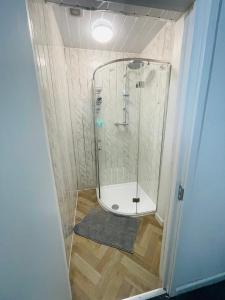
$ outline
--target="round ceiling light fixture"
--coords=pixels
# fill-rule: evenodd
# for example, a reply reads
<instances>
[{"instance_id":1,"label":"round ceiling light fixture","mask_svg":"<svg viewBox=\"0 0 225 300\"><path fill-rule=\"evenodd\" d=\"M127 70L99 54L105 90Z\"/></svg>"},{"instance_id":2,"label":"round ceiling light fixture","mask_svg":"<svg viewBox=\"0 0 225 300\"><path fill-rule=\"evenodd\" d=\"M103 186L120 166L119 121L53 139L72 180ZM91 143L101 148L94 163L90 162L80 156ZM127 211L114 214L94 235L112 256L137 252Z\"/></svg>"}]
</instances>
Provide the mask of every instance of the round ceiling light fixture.
<instances>
[{"instance_id":1,"label":"round ceiling light fixture","mask_svg":"<svg viewBox=\"0 0 225 300\"><path fill-rule=\"evenodd\" d=\"M110 41L112 39L113 35L112 24L107 20L103 19L99 19L95 21L92 26L92 37L97 41L101 43L106 43Z\"/></svg>"}]
</instances>

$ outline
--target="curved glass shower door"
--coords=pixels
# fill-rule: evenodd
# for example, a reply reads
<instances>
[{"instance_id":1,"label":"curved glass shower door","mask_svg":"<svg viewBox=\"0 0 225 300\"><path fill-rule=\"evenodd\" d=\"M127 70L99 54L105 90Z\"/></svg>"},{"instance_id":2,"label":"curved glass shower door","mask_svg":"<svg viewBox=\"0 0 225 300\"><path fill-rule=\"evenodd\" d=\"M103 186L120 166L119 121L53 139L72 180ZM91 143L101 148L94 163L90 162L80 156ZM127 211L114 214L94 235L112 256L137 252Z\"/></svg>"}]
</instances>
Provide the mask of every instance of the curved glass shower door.
<instances>
[{"instance_id":1,"label":"curved glass shower door","mask_svg":"<svg viewBox=\"0 0 225 300\"><path fill-rule=\"evenodd\" d=\"M97 191L98 195L98 199L102 207L115 213L126 215L133 215L154 212L156 208L158 186L162 140L163 125L166 97L166 83L164 93L161 88L168 78L168 68L161 69L162 73L159 77L157 73L161 66L157 63L151 63L137 59L130 60L120 60L106 65L100 68L95 72L94 79L94 101L95 125L98 187ZM153 152L156 151L158 155Z\"/></svg>"}]
</instances>

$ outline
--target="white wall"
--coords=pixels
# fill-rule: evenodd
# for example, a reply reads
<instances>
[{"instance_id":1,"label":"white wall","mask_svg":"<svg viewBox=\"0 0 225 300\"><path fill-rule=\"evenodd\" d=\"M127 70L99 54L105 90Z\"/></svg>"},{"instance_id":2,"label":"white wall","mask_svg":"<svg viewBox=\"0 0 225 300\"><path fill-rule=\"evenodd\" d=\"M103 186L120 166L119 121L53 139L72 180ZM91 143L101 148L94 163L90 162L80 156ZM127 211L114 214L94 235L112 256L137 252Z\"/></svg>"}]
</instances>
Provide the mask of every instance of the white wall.
<instances>
[{"instance_id":1,"label":"white wall","mask_svg":"<svg viewBox=\"0 0 225 300\"><path fill-rule=\"evenodd\" d=\"M48 300L67 300L71 299L64 246L61 228L59 212L50 161L36 77L26 11L25 1L12 0L1 2L0 19L0 54L0 138L1 142L0 155L0 237L0 299L9 300L15 299L20 300Z\"/></svg>"},{"instance_id":2,"label":"white wall","mask_svg":"<svg viewBox=\"0 0 225 300\"><path fill-rule=\"evenodd\" d=\"M225 67L225 46L224 39L225 17L225 1L197 0L196 5L196 12L190 72L186 99L187 103L183 144L183 148L190 146L190 161L187 176L184 182L185 194L182 209L173 283L172 293L178 293L204 285L225 279L225 220L224 216L225 206L225 187L224 183L225 173L225 117L225 91L224 87ZM185 164L184 158L181 154L181 165ZM191 125L194 117L193 131ZM187 135L187 130L192 135Z\"/></svg>"}]
</instances>

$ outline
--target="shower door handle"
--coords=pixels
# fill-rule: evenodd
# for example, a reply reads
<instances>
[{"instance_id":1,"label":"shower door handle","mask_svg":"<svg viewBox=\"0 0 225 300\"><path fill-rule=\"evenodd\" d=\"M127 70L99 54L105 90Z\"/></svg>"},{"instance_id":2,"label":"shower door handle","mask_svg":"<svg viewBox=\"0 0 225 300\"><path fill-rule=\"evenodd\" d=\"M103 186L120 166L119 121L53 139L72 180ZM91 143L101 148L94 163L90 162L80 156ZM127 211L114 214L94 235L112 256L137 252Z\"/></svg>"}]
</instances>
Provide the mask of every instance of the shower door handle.
<instances>
[{"instance_id":1,"label":"shower door handle","mask_svg":"<svg viewBox=\"0 0 225 300\"><path fill-rule=\"evenodd\" d=\"M113 124L116 126L128 126L129 124L125 122L120 122L122 123L117 122Z\"/></svg>"}]
</instances>

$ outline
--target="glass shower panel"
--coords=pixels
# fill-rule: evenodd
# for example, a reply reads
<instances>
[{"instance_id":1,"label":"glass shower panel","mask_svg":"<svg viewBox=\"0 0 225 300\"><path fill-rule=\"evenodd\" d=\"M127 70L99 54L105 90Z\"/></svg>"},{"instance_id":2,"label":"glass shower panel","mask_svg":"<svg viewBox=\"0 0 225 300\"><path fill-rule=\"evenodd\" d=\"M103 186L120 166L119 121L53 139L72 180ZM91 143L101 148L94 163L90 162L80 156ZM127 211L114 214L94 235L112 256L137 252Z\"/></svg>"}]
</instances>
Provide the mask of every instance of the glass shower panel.
<instances>
[{"instance_id":1,"label":"glass shower panel","mask_svg":"<svg viewBox=\"0 0 225 300\"><path fill-rule=\"evenodd\" d=\"M170 65L166 63L162 64L152 62L144 66L143 70L140 109L140 121L139 144L138 169L138 196L141 200L138 204L138 213L142 214L143 213L156 210L157 204L161 164L161 160L163 141L164 127L167 103L170 72Z\"/></svg>"},{"instance_id":2,"label":"glass shower panel","mask_svg":"<svg viewBox=\"0 0 225 300\"><path fill-rule=\"evenodd\" d=\"M151 213L155 212L157 208L158 195L160 176L164 129L170 73L170 65L166 63L155 62L148 60L132 59L130 60L126 59L108 63L107 65L101 67L95 72L94 81L94 97L96 146L98 178L99 187L98 190L98 198L101 205L108 210L119 214L128 215Z\"/></svg>"},{"instance_id":3,"label":"glass shower panel","mask_svg":"<svg viewBox=\"0 0 225 300\"><path fill-rule=\"evenodd\" d=\"M95 97L95 117L96 139L98 162L98 174L100 186L99 191L99 200L103 207L118 213L131 215L137 213L137 204L133 202L133 198L137 198L137 179L138 153L140 102L140 89L137 85L140 81L140 72L127 69L128 61L120 61L105 66L98 70L95 75L94 87Z\"/></svg>"}]
</instances>

